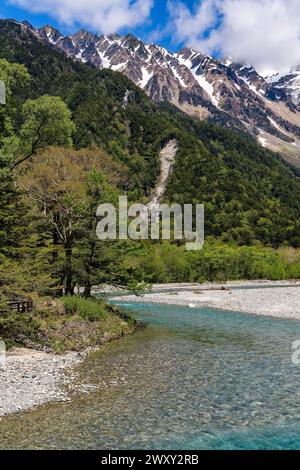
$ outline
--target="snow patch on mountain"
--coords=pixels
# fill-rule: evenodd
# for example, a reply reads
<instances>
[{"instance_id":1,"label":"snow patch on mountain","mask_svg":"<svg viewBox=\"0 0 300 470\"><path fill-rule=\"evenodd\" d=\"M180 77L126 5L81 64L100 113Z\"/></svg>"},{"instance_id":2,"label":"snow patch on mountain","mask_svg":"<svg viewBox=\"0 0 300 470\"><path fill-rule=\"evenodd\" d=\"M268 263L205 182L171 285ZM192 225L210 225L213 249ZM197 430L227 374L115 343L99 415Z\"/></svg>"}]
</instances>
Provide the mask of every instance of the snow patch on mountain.
<instances>
[{"instance_id":1,"label":"snow patch on mountain","mask_svg":"<svg viewBox=\"0 0 300 470\"><path fill-rule=\"evenodd\" d=\"M127 61L125 61L125 62L113 65L110 66L110 68L114 71L121 71L126 67L127 63Z\"/></svg>"},{"instance_id":2,"label":"snow patch on mountain","mask_svg":"<svg viewBox=\"0 0 300 470\"><path fill-rule=\"evenodd\" d=\"M98 53L100 58L102 62L103 68L110 68L111 62L109 58L104 54L106 53L104 53L99 50L98 49Z\"/></svg>"},{"instance_id":3,"label":"snow patch on mountain","mask_svg":"<svg viewBox=\"0 0 300 470\"><path fill-rule=\"evenodd\" d=\"M272 125L274 127L279 131L284 134L288 136L291 136L281 128L269 115L268 118L268 119Z\"/></svg>"},{"instance_id":4,"label":"snow patch on mountain","mask_svg":"<svg viewBox=\"0 0 300 470\"><path fill-rule=\"evenodd\" d=\"M266 82L272 86L276 90L284 91L288 97L290 97L294 104L299 104L300 100L300 71L298 67L284 73L278 73L265 77Z\"/></svg>"},{"instance_id":5,"label":"snow patch on mountain","mask_svg":"<svg viewBox=\"0 0 300 470\"><path fill-rule=\"evenodd\" d=\"M150 80L153 76L153 71L148 71L146 67L142 67L141 72L142 70L142 80L137 84L143 89L146 87Z\"/></svg>"},{"instance_id":6,"label":"snow patch on mountain","mask_svg":"<svg viewBox=\"0 0 300 470\"><path fill-rule=\"evenodd\" d=\"M180 84L183 88L186 88L187 86L184 81L180 74L178 72L175 67L171 66L170 66L173 73L175 77L176 77Z\"/></svg>"},{"instance_id":7,"label":"snow patch on mountain","mask_svg":"<svg viewBox=\"0 0 300 470\"><path fill-rule=\"evenodd\" d=\"M99 69L108 68L122 73L147 93L155 102L168 101L188 113L201 119L208 117L216 122L248 131L256 136L260 128L258 140L265 147L269 141L269 148L277 144L280 152L282 141L286 145L287 139L282 135L280 140L279 132L291 138L300 139L300 110L298 106L300 99L300 67L295 68L285 74L276 74L261 76L251 64L234 63L230 58L220 61L191 48L185 48L174 54L159 45L147 44L131 34L125 36L113 35L96 35L83 30L71 36L64 36L58 31L50 26L37 29L24 22L22 28L29 30L47 44L66 54L70 58L90 64ZM130 95L124 97L124 106L126 106Z\"/></svg>"},{"instance_id":8,"label":"snow patch on mountain","mask_svg":"<svg viewBox=\"0 0 300 470\"><path fill-rule=\"evenodd\" d=\"M213 104L217 107L219 106L219 101L215 95L214 94L214 86L206 79L204 74L202 75L197 75L196 71L195 69L191 69L191 70L199 84L205 91L210 97Z\"/></svg>"}]
</instances>

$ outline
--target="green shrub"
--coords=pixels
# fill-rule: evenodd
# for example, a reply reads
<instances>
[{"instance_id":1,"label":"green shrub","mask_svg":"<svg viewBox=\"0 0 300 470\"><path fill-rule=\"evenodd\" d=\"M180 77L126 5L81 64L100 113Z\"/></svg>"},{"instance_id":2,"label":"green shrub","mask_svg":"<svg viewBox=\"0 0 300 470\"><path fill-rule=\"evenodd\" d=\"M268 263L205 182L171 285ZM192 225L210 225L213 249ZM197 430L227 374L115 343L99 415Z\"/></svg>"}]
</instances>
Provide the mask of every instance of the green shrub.
<instances>
[{"instance_id":1,"label":"green shrub","mask_svg":"<svg viewBox=\"0 0 300 470\"><path fill-rule=\"evenodd\" d=\"M275 249L258 244L253 246L238 246L234 244L227 244L208 238L202 250L194 252L188 252L181 246L163 244L144 244L142 249L136 255L128 266L133 268L130 273L136 282L143 280L152 283L183 282L222 282L238 280L269 279L269 280L300 279L300 254L298 249L288 248Z\"/></svg>"},{"instance_id":2,"label":"green shrub","mask_svg":"<svg viewBox=\"0 0 300 470\"><path fill-rule=\"evenodd\" d=\"M39 333L39 322L30 315L22 314L12 311L2 311L0 317L0 339L6 342L6 348L23 345L29 344L29 342L34 342L37 340Z\"/></svg>"},{"instance_id":3,"label":"green shrub","mask_svg":"<svg viewBox=\"0 0 300 470\"><path fill-rule=\"evenodd\" d=\"M79 315L82 319L90 321L97 321L105 318L108 314L107 308L104 302L93 299L86 299L79 296L65 296L61 299L65 307L66 313L69 315Z\"/></svg>"}]
</instances>

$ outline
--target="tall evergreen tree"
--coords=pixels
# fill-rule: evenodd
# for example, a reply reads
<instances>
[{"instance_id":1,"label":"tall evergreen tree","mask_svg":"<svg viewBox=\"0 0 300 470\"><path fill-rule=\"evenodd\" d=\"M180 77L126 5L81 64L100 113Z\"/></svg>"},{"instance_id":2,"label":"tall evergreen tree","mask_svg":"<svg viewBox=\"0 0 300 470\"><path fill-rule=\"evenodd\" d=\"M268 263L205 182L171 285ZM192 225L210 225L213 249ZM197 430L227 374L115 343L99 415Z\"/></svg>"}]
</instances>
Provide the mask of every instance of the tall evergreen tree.
<instances>
[{"instance_id":1,"label":"tall evergreen tree","mask_svg":"<svg viewBox=\"0 0 300 470\"><path fill-rule=\"evenodd\" d=\"M25 68L21 65L15 64L11 64L5 60L0 60L0 79L5 83L6 97L6 104L0 104L0 253L8 255L15 255L15 249L19 244L21 239L21 235L24 231L23 219L25 208L21 201L20 192L16 186L12 168L18 141L14 131L14 122L16 118L16 109L14 103L14 92L24 87L29 80L29 76Z\"/></svg>"}]
</instances>

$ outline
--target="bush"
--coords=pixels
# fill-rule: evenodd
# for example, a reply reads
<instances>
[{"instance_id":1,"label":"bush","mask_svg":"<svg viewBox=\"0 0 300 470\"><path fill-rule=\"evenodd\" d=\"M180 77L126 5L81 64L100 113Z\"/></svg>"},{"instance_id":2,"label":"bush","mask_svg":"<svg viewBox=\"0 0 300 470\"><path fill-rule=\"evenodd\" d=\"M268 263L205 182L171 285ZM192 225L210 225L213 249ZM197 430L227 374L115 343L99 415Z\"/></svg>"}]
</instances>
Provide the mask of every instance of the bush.
<instances>
[{"instance_id":1,"label":"bush","mask_svg":"<svg viewBox=\"0 0 300 470\"><path fill-rule=\"evenodd\" d=\"M0 339L4 340L7 348L15 346L25 345L29 345L30 342L34 342L38 339L39 333L39 322L30 316L25 314L21 314L13 311L2 312L0 318Z\"/></svg>"},{"instance_id":2,"label":"bush","mask_svg":"<svg viewBox=\"0 0 300 470\"><path fill-rule=\"evenodd\" d=\"M152 283L183 282L222 282L240 280L267 279L271 280L300 279L300 255L299 250L291 248L282 248L277 250L259 245L251 246L238 246L234 244L226 244L208 238L202 250L195 252L187 252L182 246L162 244L149 245L143 244L143 250L137 253L131 265L135 268L132 272L135 282L143 280Z\"/></svg>"},{"instance_id":3,"label":"bush","mask_svg":"<svg viewBox=\"0 0 300 470\"><path fill-rule=\"evenodd\" d=\"M3 308L0 314L0 340L4 341L7 348L24 346L24 347L61 353L67 351L79 351L87 348L101 345L106 342L132 333L140 325L126 313L121 311L117 306L109 305L102 301L84 299L80 297L62 297L63 313L59 307L56 311L54 306L47 307L45 302L40 302L41 309L28 313L21 314L8 309Z\"/></svg>"},{"instance_id":4,"label":"bush","mask_svg":"<svg viewBox=\"0 0 300 470\"><path fill-rule=\"evenodd\" d=\"M66 313L69 315L77 315L85 320L92 321L97 321L105 318L108 314L107 307L104 302L93 299L86 299L79 296L64 296L61 300L65 307Z\"/></svg>"}]
</instances>

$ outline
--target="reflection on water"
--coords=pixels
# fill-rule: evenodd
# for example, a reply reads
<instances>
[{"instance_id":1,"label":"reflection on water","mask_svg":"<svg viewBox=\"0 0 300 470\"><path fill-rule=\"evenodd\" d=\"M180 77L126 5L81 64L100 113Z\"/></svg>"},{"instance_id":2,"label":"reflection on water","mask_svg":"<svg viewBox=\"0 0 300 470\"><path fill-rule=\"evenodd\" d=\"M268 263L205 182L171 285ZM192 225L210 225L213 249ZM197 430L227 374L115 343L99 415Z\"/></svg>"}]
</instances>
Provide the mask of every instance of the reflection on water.
<instances>
[{"instance_id":1,"label":"reflection on water","mask_svg":"<svg viewBox=\"0 0 300 470\"><path fill-rule=\"evenodd\" d=\"M128 305L137 317L147 322L147 328L141 330L135 335L107 345L100 352L90 355L78 369L80 381L97 386L94 392L78 396L74 395L69 403L47 406L34 411L5 418L0 423L0 448L39 448L130 449L134 448L153 449L300 448L300 428L298 424L300 416L300 369L291 363L291 343L300 338L300 322L259 317L202 309L192 309L184 307L138 304Z\"/></svg>"}]
</instances>

